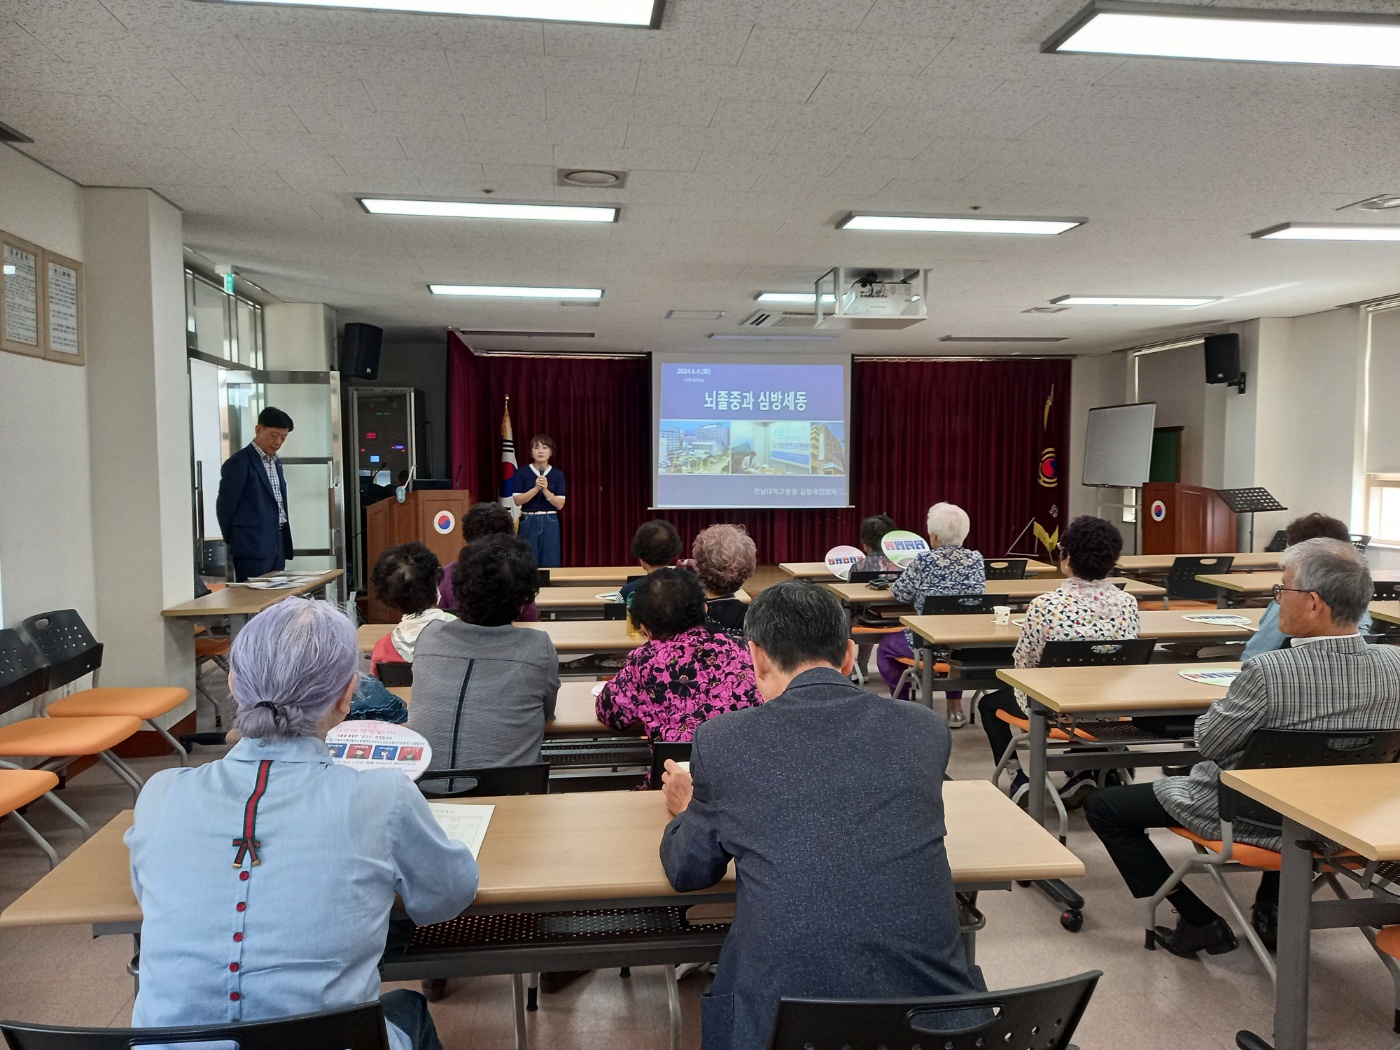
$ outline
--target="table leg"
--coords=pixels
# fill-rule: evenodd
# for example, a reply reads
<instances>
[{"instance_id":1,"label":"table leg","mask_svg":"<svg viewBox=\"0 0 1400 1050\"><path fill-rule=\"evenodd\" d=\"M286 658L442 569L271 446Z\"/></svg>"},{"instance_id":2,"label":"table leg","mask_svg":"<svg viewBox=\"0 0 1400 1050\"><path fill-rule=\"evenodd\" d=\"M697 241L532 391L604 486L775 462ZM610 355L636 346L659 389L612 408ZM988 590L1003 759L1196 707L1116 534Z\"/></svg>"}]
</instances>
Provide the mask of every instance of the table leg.
<instances>
[{"instance_id":1,"label":"table leg","mask_svg":"<svg viewBox=\"0 0 1400 1050\"><path fill-rule=\"evenodd\" d=\"M1218 609L1229 609L1229 592L1222 588L1217 588L1217 596L1216 603Z\"/></svg>"},{"instance_id":2,"label":"table leg","mask_svg":"<svg viewBox=\"0 0 1400 1050\"><path fill-rule=\"evenodd\" d=\"M933 710L932 692L934 676L933 659L933 649L918 649L917 657L921 662L922 668L920 698L921 702L926 706Z\"/></svg>"},{"instance_id":3,"label":"table leg","mask_svg":"<svg viewBox=\"0 0 1400 1050\"><path fill-rule=\"evenodd\" d=\"M247 614L230 614L228 618L229 634L231 639L235 637L242 628L247 624L249 617Z\"/></svg>"},{"instance_id":4,"label":"table leg","mask_svg":"<svg viewBox=\"0 0 1400 1050\"><path fill-rule=\"evenodd\" d=\"M1046 768L1048 737L1048 720L1046 709L1031 698L1028 702L1030 714L1028 765L1027 774L1029 781L1029 813L1037 823L1044 825L1046 798Z\"/></svg>"},{"instance_id":5,"label":"table leg","mask_svg":"<svg viewBox=\"0 0 1400 1050\"><path fill-rule=\"evenodd\" d=\"M1298 846L1297 841L1309 837L1309 830L1285 816L1282 827L1283 838L1274 1030L1276 1050L1305 1050L1308 1043L1308 1000L1311 922L1312 852Z\"/></svg>"}]
</instances>

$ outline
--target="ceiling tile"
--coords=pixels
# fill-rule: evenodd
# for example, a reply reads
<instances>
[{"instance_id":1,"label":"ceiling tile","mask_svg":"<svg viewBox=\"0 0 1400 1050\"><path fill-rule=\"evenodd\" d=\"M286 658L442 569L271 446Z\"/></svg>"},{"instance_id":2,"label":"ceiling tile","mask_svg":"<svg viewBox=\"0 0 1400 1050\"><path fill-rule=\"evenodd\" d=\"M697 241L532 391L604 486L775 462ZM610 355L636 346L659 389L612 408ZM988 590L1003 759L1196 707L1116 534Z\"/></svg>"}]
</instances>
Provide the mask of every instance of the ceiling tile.
<instances>
[{"instance_id":1,"label":"ceiling tile","mask_svg":"<svg viewBox=\"0 0 1400 1050\"><path fill-rule=\"evenodd\" d=\"M752 31L739 64L775 68L813 68L859 73L872 73L883 76L910 76L922 72L946 45L949 39L909 36L757 27Z\"/></svg>"},{"instance_id":2,"label":"ceiling tile","mask_svg":"<svg viewBox=\"0 0 1400 1050\"><path fill-rule=\"evenodd\" d=\"M546 23L543 28L546 53L552 56L611 60L626 59L674 60L732 65L738 61L750 33L750 26L742 22L723 25L676 22L667 17L659 30Z\"/></svg>"},{"instance_id":3,"label":"ceiling tile","mask_svg":"<svg viewBox=\"0 0 1400 1050\"><path fill-rule=\"evenodd\" d=\"M635 92L645 95L698 95L722 99L749 99L796 102L806 102L823 76L818 70L799 71L682 63L664 63L643 60Z\"/></svg>"}]
</instances>

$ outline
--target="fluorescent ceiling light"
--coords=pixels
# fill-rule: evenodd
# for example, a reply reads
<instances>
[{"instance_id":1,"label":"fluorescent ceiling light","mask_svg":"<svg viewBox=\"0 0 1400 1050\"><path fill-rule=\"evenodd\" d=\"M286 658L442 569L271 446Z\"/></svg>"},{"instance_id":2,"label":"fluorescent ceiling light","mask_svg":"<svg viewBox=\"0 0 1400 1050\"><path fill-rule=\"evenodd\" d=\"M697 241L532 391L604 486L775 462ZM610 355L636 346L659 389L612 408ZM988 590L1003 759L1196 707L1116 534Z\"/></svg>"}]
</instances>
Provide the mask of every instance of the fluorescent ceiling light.
<instances>
[{"instance_id":1,"label":"fluorescent ceiling light","mask_svg":"<svg viewBox=\"0 0 1400 1050\"><path fill-rule=\"evenodd\" d=\"M829 341L838 337L833 334L770 334L728 333L712 333L708 338L712 340L750 340L773 341Z\"/></svg>"},{"instance_id":2,"label":"fluorescent ceiling light","mask_svg":"<svg viewBox=\"0 0 1400 1050\"><path fill-rule=\"evenodd\" d=\"M358 197L367 212L374 214L412 216L581 222L616 222L619 210L616 206L603 206L516 204L492 202L430 200Z\"/></svg>"},{"instance_id":3,"label":"fluorescent ceiling light","mask_svg":"<svg viewBox=\"0 0 1400 1050\"><path fill-rule=\"evenodd\" d=\"M1389 15L1226 8L1133 2L1126 0L1095 0L1042 45L1041 51L1267 62L1392 67L1400 67L1400 18Z\"/></svg>"},{"instance_id":4,"label":"fluorescent ceiling light","mask_svg":"<svg viewBox=\"0 0 1400 1050\"><path fill-rule=\"evenodd\" d=\"M17 266L14 264L3 264L3 275L6 276L17 275Z\"/></svg>"},{"instance_id":5,"label":"fluorescent ceiling light","mask_svg":"<svg viewBox=\"0 0 1400 1050\"><path fill-rule=\"evenodd\" d=\"M1059 219L959 217L923 215L893 215L852 213L836 224L838 229L869 231L989 234L1056 235L1083 224L1086 220L1078 219Z\"/></svg>"},{"instance_id":6,"label":"fluorescent ceiling light","mask_svg":"<svg viewBox=\"0 0 1400 1050\"><path fill-rule=\"evenodd\" d=\"M525 286L489 286L430 284L429 289L432 294L436 295L564 300L601 300L604 290L595 288L529 287Z\"/></svg>"},{"instance_id":7,"label":"fluorescent ceiling light","mask_svg":"<svg viewBox=\"0 0 1400 1050\"><path fill-rule=\"evenodd\" d=\"M815 305L816 297L814 292L762 292L755 297L758 302L770 303ZM825 304L834 304L836 300L834 295L830 293L823 293L821 301Z\"/></svg>"},{"instance_id":8,"label":"fluorescent ceiling light","mask_svg":"<svg viewBox=\"0 0 1400 1050\"><path fill-rule=\"evenodd\" d=\"M1145 296L1080 296L1068 295L1051 300L1052 304L1070 306L1160 306L1187 307L1198 306L1219 301L1219 297L1167 297Z\"/></svg>"},{"instance_id":9,"label":"fluorescent ceiling light","mask_svg":"<svg viewBox=\"0 0 1400 1050\"><path fill-rule=\"evenodd\" d=\"M1400 225L1380 226L1349 224L1286 223L1252 233L1251 237L1257 239L1353 241L1400 241Z\"/></svg>"},{"instance_id":10,"label":"fluorescent ceiling light","mask_svg":"<svg viewBox=\"0 0 1400 1050\"><path fill-rule=\"evenodd\" d=\"M657 28L660 24L662 0L212 0L212 2L273 6L293 6L421 13L586 23Z\"/></svg>"}]
</instances>

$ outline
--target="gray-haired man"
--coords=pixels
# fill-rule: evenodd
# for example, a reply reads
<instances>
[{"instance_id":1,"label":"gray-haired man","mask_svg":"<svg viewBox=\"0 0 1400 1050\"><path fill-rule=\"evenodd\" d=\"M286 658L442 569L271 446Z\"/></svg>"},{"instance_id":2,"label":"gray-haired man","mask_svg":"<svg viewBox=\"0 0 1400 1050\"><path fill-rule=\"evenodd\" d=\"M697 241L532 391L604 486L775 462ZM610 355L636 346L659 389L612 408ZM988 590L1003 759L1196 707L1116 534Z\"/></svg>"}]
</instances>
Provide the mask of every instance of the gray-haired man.
<instances>
[{"instance_id":1,"label":"gray-haired man","mask_svg":"<svg viewBox=\"0 0 1400 1050\"><path fill-rule=\"evenodd\" d=\"M1235 767L1255 729L1400 729L1400 648L1367 645L1356 629L1372 595L1372 582L1365 561L1350 543L1316 537L1291 547L1282 555L1283 580L1275 590L1280 630L1292 638L1291 647L1259 654L1246 664L1225 697L1217 701L1195 723L1196 744L1203 759L1187 776L1100 791L1087 803L1086 815L1136 898L1151 897L1170 875L1171 868L1145 834L1148 828L1182 826L1209 840L1221 837L1217 802L1220 770ZM1201 950L1220 955L1238 946L1231 927L1184 885L1168 896L1180 917L1175 929L1156 927L1156 941L1172 953L1191 958ZM1262 940L1272 949L1277 931L1278 872L1264 872L1251 918ZM1235 828L1236 841L1277 851L1282 843L1264 829Z\"/></svg>"}]
</instances>

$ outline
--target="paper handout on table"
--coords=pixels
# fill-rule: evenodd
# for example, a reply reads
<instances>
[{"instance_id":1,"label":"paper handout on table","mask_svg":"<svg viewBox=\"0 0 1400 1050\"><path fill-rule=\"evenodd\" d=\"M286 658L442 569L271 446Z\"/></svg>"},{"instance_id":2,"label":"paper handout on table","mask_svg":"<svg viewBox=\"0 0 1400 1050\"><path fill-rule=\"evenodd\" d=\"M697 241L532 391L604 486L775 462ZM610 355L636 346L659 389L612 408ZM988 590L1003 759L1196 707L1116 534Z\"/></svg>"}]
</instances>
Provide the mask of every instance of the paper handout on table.
<instances>
[{"instance_id":1,"label":"paper handout on table","mask_svg":"<svg viewBox=\"0 0 1400 1050\"><path fill-rule=\"evenodd\" d=\"M1197 614L1187 614L1182 617L1191 622L1247 627L1254 627L1253 621L1247 617L1238 614L1226 613L1201 613Z\"/></svg>"},{"instance_id":2,"label":"paper handout on table","mask_svg":"<svg viewBox=\"0 0 1400 1050\"><path fill-rule=\"evenodd\" d=\"M449 839L460 842L468 846L474 857L478 857L494 810L494 805L459 804L436 802L429 802L429 809Z\"/></svg>"},{"instance_id":3,"label":"paper handout on table","mask_svg":"<svg viewBox=\"0 0 1400 1050\"><path fill-rule=\"evenodd\" d=\"M1228 687L1239 673L1240 669L1216 669L1212 670L1184 671L1179 672L1180 676L1189 681L1201 684L1215 685Z\"/></svg>"}]
</instances>

